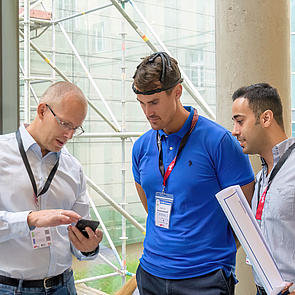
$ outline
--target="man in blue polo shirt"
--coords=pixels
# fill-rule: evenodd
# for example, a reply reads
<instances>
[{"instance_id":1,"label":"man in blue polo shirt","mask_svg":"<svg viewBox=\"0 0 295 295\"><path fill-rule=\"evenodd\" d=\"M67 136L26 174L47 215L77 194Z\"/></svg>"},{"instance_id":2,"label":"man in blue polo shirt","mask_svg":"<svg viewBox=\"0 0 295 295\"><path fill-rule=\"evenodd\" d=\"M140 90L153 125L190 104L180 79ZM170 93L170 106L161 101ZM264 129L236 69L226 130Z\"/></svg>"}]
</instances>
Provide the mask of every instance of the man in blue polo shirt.
<instances>
[{"instance_id":1,"label":"man in blue polo shirt","mask_svg":"<svg viewBox=\"0 0 295 295\"><path fill-rule=\"evenodd\" d=\"M152 128L135 142L133 150L133 173L138 194L147 213L146 234L144 249L136 275L139 290L141 295L179 294L196 295L234 294L234 278L236 247L232 231L224 214L215 197L216 193L229 186L240 184L249 202L253 194L254 176L249 160L243 153L238 141L223 127L199 115L194 108L182 106L180 99L182 92L182 80L177 61L163 52L159 52L145 58L139 65L136 70L132 87L143 110Z\"/></svg>"}]
</instances>

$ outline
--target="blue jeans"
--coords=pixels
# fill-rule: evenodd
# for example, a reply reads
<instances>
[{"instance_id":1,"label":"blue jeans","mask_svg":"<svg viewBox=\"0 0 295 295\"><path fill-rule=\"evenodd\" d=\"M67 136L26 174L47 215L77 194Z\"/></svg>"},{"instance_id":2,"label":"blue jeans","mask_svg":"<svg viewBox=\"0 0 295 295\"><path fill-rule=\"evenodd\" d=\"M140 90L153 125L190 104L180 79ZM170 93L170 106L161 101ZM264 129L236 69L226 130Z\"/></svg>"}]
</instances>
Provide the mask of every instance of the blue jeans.
<instances>
[{"instance_id":1,"label":"blue jeans","mask_svg":"<svg viewBox=\"0 0 295 295\"><path fill-rule=\"evenodd\" d=\"M232 274L228 279L225 275L224 271L221 269L217 270L205 275L197 277L185 279L172 279L174 280L163 279L152 275L147 272L139 265L136 273L136 277L139 291L141 295L234 295L235 282Z\"/></svg>"},{"instance_id":2,"label":"blue jeans","mask_svg":"<svg viewBox=\"0 0 295 295\"><path fill-rule=\"evenodd\" d=\"M265 289L256 285L257 290L257 294L255 295L267 295L266 291L264 290Z\"/></svg>"},{"instance_id":3,"label":"blue jeans","mask_svg":"<svg viewBox=\"0 0 295 295\"><path fill-rule=\"evenodd\" d=\"M16 294L23 295L73 295L77 295L75 286L74 281L73 272L72 269L68 277L63 282L58 285L51 288L46 289L44 288L26 288L10 286L11 285L0 284L0 295L18 295Z\"/></svg>"}]
</instances>

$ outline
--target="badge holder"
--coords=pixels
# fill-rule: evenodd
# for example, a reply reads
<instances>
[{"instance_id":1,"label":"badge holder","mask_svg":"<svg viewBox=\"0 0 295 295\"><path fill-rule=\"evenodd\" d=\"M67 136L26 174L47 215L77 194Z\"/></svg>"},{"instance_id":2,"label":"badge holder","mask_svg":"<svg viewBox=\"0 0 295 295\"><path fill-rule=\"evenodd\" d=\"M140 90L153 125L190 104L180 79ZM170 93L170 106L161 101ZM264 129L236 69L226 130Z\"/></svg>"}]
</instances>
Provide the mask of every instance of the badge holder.
<instances>
[{"instance_id":1,"label":"badge holder","mask_svg":"<svg viewBox=\"0 0 295 295\"><path fill-rule=\"evenodd\" d=\"M51 228L50 227L46 227L40 228L36 227L34 230L30 231L31 238L32 244L33 249L38 249L46 247L51 246L53 245L51 232Z\"/></svg>"},{"instance_id":2,"label":"badge holder","mask_svg":"<svg viewBox=\"0 0 295 295\"><path fill-rule=\"evenodd\" d=\"M155 224L156 226L164 228L169 229L170 220L171 212L173 201L173 195L171 194L167 194L163 192L156 192L155 198L156 203L155 210Z\"/></svg>"}]
</instances>

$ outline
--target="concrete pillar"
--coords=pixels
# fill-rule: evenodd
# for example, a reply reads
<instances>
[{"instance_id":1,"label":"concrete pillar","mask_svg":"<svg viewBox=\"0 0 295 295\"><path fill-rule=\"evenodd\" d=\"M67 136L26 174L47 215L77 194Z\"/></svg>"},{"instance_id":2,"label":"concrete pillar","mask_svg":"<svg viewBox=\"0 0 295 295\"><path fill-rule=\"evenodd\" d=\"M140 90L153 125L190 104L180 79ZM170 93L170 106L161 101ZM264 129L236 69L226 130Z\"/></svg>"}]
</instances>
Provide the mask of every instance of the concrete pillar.
<instances>
[{"instance_id":1,"label":"concrete pillar","mask_svg":"<svg viewBox=\"0 0 295 295\"><path fill-rule=\"evenodd\" d=\"M289 137L291 134L291 88L290 55L290 0L283 0L279 1L275 0L224 0L222 1L216 1L216 77L217 99L217 122L231 130L232 126L231 120L232 94L239 87L261 82L266 82L277 88L283 102L285 128ZM243 295L256 294L255 292L251 270L244 262L245 257L242 248L239 249L237 259L237 277L240 282L237 286L236 294ZM251 160L256 173L261 167L258 158L254 156Z\"/></svg>"},{"instance_id":2,"label":"concrete pillar","mask_svg":"<svg viewBox=\"0 0 295 295\"><path fill-rule=\"evenodd\" d=\"M18 17L19 9L19 0L0 0L0 134L16 131L19 126L19 51L18 26L19 21Z\"/></svg>"}]
</instances>

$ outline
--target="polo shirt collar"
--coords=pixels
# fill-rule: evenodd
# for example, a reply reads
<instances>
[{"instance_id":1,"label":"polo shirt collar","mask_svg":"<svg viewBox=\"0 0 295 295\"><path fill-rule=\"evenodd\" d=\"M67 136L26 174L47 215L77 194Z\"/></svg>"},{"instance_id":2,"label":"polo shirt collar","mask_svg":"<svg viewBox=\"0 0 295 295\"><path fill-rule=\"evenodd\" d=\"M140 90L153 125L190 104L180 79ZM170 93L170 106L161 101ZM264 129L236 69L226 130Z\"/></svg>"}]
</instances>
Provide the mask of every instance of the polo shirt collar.
<instances>
[{"instance_id":1,"label":"polo shirt collar","mask_svg":"<svg viewBox=\"0 0 295 295\"><path fill-rule=\"evenodd\" d=\"M190 112L189 116L182 127L178 132L174 133L173 134L173 135L177 135L178 137L183 138L186 133L190 130L191 124L193 118L194 112L194 108L189 106L185 106L184 108L188 111ZM162 136L167 136L167 135L163 130L159 130L159 134L161 137L162 139Z\"/></svg>"}]
</instances>

